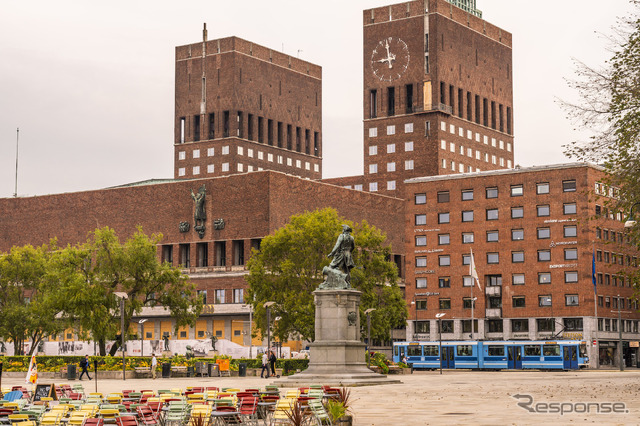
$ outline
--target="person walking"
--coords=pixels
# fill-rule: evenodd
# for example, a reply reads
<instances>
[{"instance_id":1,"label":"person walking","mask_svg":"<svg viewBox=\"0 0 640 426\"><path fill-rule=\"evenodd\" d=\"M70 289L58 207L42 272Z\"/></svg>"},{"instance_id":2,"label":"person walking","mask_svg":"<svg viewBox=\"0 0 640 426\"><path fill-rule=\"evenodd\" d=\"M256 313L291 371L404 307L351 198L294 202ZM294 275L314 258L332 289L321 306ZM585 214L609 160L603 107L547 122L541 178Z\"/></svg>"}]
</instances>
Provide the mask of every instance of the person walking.
<instances>
[{"instance_id":1,"label":"person walking","mask_svg":"<svg viewBox=\"0 0 640 426\"><path fill-rule=\"evenodd\" d=\"M264 352L262 358L262 363L261 378L265 378L269 378L270 374L269 373L269 357L266 352ZM265 370L266 372L266 377L264 376Z\"/></svg>"},{"instance_id":2,"label":"person walking","mask_svg":"<svg viewBox=\"0 0 640 426\"><path fill-rule=\"evenodd\" d=\"M274 376L276 376L275 364L277 359L275 353L272 351L270 351L269 359L271 370L271 374Z\"/></svg>"},{"instance_id":3,"label":"person walking","mask_svg":"<svg viewBox=\"0 0 640 426\"><path fill-rule=\"evenodd\" d=\"M80 375L79 380L82 380L83 375L86 374L89 380L91 380L91 378L89 375L88 369L89 365L88 355L85 355L85 358L80 361L80 366L82 369L82 371Z\"/></svg>"},{"instance_id":4,"label":"person walking","mask_svg":"<svg viewBox=\"0 0 640 426\"><path fill-rule=\"evenodd\" d=\"M152 354L151 367L152 377L155 381L156 377L157 361L155 354L156 353Z\"/></svg>"}]
</instances>

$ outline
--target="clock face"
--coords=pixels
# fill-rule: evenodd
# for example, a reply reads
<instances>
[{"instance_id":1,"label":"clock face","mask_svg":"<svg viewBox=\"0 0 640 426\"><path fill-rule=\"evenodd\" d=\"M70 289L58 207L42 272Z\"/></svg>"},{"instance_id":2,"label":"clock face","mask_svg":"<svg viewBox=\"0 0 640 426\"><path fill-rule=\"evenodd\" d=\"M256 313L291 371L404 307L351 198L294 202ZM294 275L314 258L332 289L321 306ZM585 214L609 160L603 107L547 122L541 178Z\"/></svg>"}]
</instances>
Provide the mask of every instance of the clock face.
<instances>
[{"instance_id":1,"label":"clock face","mask_svg":"<svg viewBox=\"0 0 640 426\"><path fill-rule=\"evenodd\" d=\"M410 57L408 48L405 42L399 38L395 37L389 37L378 42L372 53L371 60L371 64L374 75L381 81L391 81L401 77L407 69L409 63Z\"/></svg>"}]
</instances>

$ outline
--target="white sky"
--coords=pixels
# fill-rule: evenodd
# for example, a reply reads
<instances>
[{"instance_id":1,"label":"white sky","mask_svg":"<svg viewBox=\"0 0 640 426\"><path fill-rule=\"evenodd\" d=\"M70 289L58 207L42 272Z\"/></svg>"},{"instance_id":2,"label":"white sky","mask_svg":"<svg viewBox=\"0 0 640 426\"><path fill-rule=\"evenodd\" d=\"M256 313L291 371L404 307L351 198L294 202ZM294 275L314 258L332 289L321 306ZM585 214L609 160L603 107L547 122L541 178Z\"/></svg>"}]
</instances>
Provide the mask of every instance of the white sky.
<instances>
[{"instance_id":1,"label":"white sky","mask_svg":"<svg viewBox=\"0 0 640 426\"><path fill-rule=\"evenodd\" d=\"M20 127L20 150L18 180L18 195L35 195L95 189L153 178L173 177L174 46L200 41L203 21L208 23L209 39L235 35L296 56L323 66L323 108L324 177L362 174L362 10L394 3L389 0L325 0L316 2L285 0L224 2L220 1L117 0L106 2L58 0L3 0L0 23L0 197L10 197L14 193L16 141L16 128ZM599 33L609 33L617 18L633 9L627 0L538 0L476 0L486 20L514 34L514 118L516 163L524 166L566 162L561 146L579 137L554 100L575 97L563 79L574 77L573 57L595 66L609 58L606 40Z\"/></svg>"}]
</instances>

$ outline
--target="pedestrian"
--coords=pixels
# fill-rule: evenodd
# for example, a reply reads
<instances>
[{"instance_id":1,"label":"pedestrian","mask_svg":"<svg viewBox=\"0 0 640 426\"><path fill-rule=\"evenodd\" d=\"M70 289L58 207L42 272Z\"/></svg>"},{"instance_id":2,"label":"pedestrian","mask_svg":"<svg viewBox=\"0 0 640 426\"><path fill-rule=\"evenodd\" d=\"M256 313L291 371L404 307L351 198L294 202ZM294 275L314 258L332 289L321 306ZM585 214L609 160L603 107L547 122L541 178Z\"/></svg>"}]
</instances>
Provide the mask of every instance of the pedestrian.
<instances>
[{"instance_id":1,"label":"pedestrian","mask_svg":"<svg viewBox=\"0 0 640 426\"><path fill-rule=\"evenodd\" d=\"M156 377L157 359L154 352L154 354L152 354L151 367L152 377L155 381Z\"/></svg>"},{"instance_id":2,"label":"pedestrian","mask_svg":"<svg viewBox=\"0 0 640 426\"><path fill-rule=\"evenodd\" d=\"M271 370L271 374L274 376L276 376L275 364L276 364L276 356L274 352L272 351L270 351L269 359Z\"/></svg>"},{"instance_id":3,"label":"pedestrian","mask_svg":"<svg viewBox=\"0 0 640 426\"><path fill-rule=\"evenodd\" d=\"M82 369L82 371L80 375L79 380L82 380L83 375L86 374L89 380L91 380L91 378L89 375L88 369L89 365L88 355L85 355L85 359L84 357L80 362L80 366Z\"/></svg>"},{"instance_id":4,"label":"pedestrian","mask_svg":"<svg viewBox=\"0 0 640 426\"><path fill-rule=\"evenodd\" d=\"M269 373L269 357L266 352L264 352L262 358L262 365L261 378L269 378L270 374ZM262 376L265 372L266 370L266 377Z\"/></svg>"}]
</instances>

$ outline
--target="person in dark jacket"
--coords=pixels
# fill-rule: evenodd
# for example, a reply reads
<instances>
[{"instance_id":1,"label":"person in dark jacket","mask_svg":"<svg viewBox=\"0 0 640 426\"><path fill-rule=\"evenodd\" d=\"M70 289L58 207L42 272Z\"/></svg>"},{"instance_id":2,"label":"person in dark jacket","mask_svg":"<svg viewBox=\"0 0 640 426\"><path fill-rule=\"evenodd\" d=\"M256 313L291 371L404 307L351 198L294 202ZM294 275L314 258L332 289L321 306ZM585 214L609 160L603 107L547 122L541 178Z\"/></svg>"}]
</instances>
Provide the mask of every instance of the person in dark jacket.
<instances>
[{"instance_id":1,"label":"person in dark jacket","mask_svg":"<svg viewBox=\"0 0 640 426\"><path fill-rule=\"evenodd\" d=\"M270 351L269 359L270 363L271 371L273 376L276 376L275 364L277 359L275 353L272 351Z\"/></svg>"},{"instance_id":2,"label":"person in dark jacket","mask_svg":"<svg viewBox=\"0 0 640 426\"><path fill-rule=\"evenodd\" d=\"M88 355L85 355L85 358L80 361L80 366L82 369L82 371L80 375L79 380L82 380L83 375L86 374L89 380L91 380L91 376L90 378L88 371L89 363Z\"/></svg>"}]
</instances>

